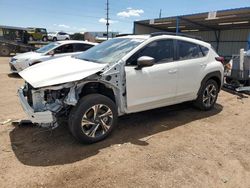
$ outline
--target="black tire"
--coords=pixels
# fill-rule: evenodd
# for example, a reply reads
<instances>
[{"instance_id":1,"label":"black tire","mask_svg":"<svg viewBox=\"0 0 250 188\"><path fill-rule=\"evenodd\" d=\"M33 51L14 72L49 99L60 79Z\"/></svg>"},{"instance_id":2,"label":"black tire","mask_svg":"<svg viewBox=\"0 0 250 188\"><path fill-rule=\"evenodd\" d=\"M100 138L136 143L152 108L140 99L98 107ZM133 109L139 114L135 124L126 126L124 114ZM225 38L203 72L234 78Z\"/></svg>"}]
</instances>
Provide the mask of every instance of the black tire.
<instances>
[{"instance_id":1,"label":"black tire","mask_svg":"<svg viewBox=\"0 0 250 188\"><path fill-rule=\"evenodd\" d=\"M0 55L3 56L9 56L11 52L10 48L7 46L2 45L1 47L0 45Z\"/></svg>"},{"instance_id":2,"label":"black tire","mask_svg":"<svg viewBox=\"0 0 250 188\"><path fill-rule=\"evenodd\" d=\"M55 37L54 36L53 41L57 41L57 38Z\"/></svg>"},{"instance_id":3,"label":"black tire","mask_svg":"<svg viewBox=\"0 0 250 188\"><path fill-rule=\"evenodd\" d=\"M48 40L48 39L45 35L42 39L43 42L47 42Z\"/></svg>"},{"instance_id":4,"label":"black tire","mask_svg":"<svg viewBox=\"0 0 250 188\"><path fill-rule=\"evenodd\" d=\"M117 123L118 114L116 105L111 99L105 96L98 94L92 94L82 97L76 106L72 108L69 117L69 128L72 134L78 141L82 143L89 144L97 142L102 140L108 136L112 132L115 127ZM85 119L85 124L83 120L83 119ZM97 109L95 114L95 109ZM84 123L84 125L81 124Z\"/></svg>"},{"instance_id":5,"label":"black tire","mask_svg":"<svg viewBox=\"0 0 250 188\"><path fill-rule=\"evenodd\" d=\"M69 38L64 39L67 40L69 40Z\"/></svg>"},{"instance_id":6,"label":"black tire","mask_svg":"<svg viewBox=\"0 0 250 188\"><path fill-rule=\"evenodd\" d=\"M218 96L218 91L219 91L217 82L214 80L210 79L202 86L201 87L200 91L196 100L194 103L195 107L196 107L201 110L207 111L213 108Z\"/></svg>"}]
</instances>

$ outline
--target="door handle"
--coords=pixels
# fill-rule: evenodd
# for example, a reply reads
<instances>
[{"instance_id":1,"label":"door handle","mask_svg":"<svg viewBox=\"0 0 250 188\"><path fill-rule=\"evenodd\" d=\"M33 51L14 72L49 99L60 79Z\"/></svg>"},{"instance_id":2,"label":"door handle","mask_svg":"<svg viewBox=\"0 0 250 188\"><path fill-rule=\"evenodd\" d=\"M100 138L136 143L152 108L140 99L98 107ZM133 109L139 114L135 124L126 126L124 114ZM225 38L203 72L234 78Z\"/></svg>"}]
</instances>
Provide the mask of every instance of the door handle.
<instances>
[{"instance_id":1,"label":"door handle","mask_svg":"<svg viewBox=\"0 0 250 188\"><path fill-rule=\"evenodd\" d=\"M169 74L173 74L177 73L177 69L172 69L174 70L169 70L168 72Z\"/></svg>"}]
</instances>

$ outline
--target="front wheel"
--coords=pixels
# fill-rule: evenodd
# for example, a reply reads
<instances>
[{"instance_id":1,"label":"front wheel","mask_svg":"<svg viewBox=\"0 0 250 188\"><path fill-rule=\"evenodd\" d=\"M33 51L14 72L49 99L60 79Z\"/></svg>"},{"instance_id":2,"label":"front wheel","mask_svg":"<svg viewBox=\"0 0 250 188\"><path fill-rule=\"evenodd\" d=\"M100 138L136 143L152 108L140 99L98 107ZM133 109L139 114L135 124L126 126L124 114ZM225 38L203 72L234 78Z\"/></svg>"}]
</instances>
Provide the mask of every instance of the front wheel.
<instances>
[{"instance_id":1,"label":"front wheel","mask_svg":"<svg viewBox=\"0 0 250 188\"><path fill-rule=\"evenodd\" d=\"M205 111L209 110L213 108L218 96L218 85L216 81L212 80L208 80L202 87L194 104L195 104L196 107L202 110L206 110Z\"/></svg>"},{"instance_id":2,"label":"front wheel","mask_svg":"<svg viewBox=\"0 0 250 188\"><path fill-rule=\"evenodd\" d=\"M84 143L88 143L88 144L97 142L107 137L113 130L117 123L117 116L118 118L117 108L114 102L109 98L105 96L98 94L89 94L91 95L84 96L72 110L71 110L69 118L69 128L72 134L79 142Z\"/></svg>"}]
</instances>

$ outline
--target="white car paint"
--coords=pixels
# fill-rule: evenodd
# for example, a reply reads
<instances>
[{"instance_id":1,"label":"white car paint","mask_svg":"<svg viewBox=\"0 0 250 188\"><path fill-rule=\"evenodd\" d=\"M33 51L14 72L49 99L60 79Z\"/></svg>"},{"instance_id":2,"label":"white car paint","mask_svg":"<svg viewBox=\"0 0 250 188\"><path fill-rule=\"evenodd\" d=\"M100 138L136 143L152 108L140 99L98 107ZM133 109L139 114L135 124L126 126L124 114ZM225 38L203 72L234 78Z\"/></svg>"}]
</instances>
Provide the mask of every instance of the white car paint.
<instances>
[{"instance_id":1,"label":"white car paint","mask_svg":"<svg viewBox=\"0 0 250 188\"><path fill-rule=\"evenodd\" d=\"M126 76L127 94L127 107L128 112L133 112L152 108L157 107L160 105L164 105L171 104L175 101L175 96L177 87L177 75L171 71L175 70L175 63L162 63L164 64L153 65L155 66L143 68L142 70L137 70L133 67L125 67Z\"/></svg>"},{"instance_id":2,"label":"white car paint","mask_svg":"<svg viewBox=\"0 0 250 188\"><path fill-rule=\"evenodd\" d=\"M48 40L54 40L55 38L55 41L67 40L71 39L70 38L69 34L68 34L64 32L49 32L48 35Z\"/></svg>"},{"instance_id":3,"label":"white car paint","mask_svg":"<svg viewBox=\"0 0 250 188\"><path fill-rule=\"evenodd\" d=\"M171 39L182 40L204 46L209 49L209 54L202 58L170 62L165 64L156 64L151 67L146 67L139 71L135 71L134 67L125 66L126 77L127 105L126 113L132 113L156 108L188 101L195 100L202 80L208 73L215 71L220 71L222 76L224 71L222 64L214 59L214 57L218 56L213 50L210 44L203 41L185 37L177 36L173 36L161 36L153 37L140 45L124 57L123 60L125 62L136 52L154 41L162 39ZM220 83L224 83L222 79Z\"/></svg>"},{"instance_id":4,"label":"white car paint","mask_svg":"<svg viewBox=\"0 0 250 188\"><path fill-rule=\"evenodd\" d=\"M10 67L14 67L15 69L14 71L13 68L10 69L12 73L17 73L25 69L33 64L37 62L42 62L48 60L62 57L67 56L76 55L83 52L78 52L62 53L51 55L49 54L50 52L55 50L55 49L67 44L74 44L76 43L90 45L95 45L98 43L93 43L85 41L69 40L66 41L54 42L59 44L55 47L43 53L39 53L35 51L34 52L30 52L19 54L13 57L9 63L10 65Z\"/></svg>"},{"instance_id":5,"label":"white car paint","mask_svg":"<svg viewBox=\"0 0 250 188\"><path fill-rule=\"evenodd\" d=\"M104 68L107 64L102 64L85 61L77 59L73 57L68 56L68 57L53 59L54 60L49 60L41 64L38 64L30 67L24 70L19 73L21 77L29 83L35 88L43 87L48 86L80 80L86 77L98 72Z\"/></svg>"}]
</instances>

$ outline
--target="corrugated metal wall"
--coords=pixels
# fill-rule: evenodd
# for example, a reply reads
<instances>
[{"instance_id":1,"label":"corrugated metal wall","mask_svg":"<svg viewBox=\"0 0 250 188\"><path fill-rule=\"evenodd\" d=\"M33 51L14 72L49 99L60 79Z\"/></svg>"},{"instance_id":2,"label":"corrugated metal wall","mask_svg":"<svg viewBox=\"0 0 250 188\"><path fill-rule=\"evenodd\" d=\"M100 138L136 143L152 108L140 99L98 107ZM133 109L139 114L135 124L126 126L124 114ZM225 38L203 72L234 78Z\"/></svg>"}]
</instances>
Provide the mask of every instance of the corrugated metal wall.
<instances>
[{"instance_id":1,"label":"corrugated metal wall","mask_svg":"<svg viewBox=\"0 0 250 188\"><path fill-rule=\"evenodd\" d=\"M149 26L145 26L140 24L135 23L134 26L134 34L149 34L155 32L159 32L163 31L164 33L164 30L156 29Z\"/></svg>"},{"instance_id":2,"label":"corrugated metal wall","mask_svg":"<svg viewBox=\"0 0 250 188\"><path fill-rule=\"evenodd\" d=\"M250 29L234 29L232 30L223 30L220 32L219 43L217 43L216 36L214 31L208 31L190 32L186 34L203 37L202 38L203 40L210 43L214 48L214 49L218 49L218 53L223 56L231 56L234 54L239 54L239 50L242 48L246 49L247 47L247 40L250 33ZM146 34L150 33L164 31L162 30L156 29L149 26L145 26L140 24L135 23L134 26L134 33L137 34Z\"/></svg>"},{"instance_id":3,"label":"corrugated metal wall","mask_svg":"<svg viewBox=\"0 0 250 188\"><path fill-rule=\"evenodd\" d=\"M231 56L234 54L239 54L239 50L242 48L246 49L247 47L247 40L250 33L250 29L236 29L232 30L223 30L221 31L218 45L218 53L223 56ZM217 49L217 45L215 33L214 31L205 31L201 32L191 32L187 34L198 36L201 36L203 40L208 42L216 49Z\"/></svg>"}]
</instances>

